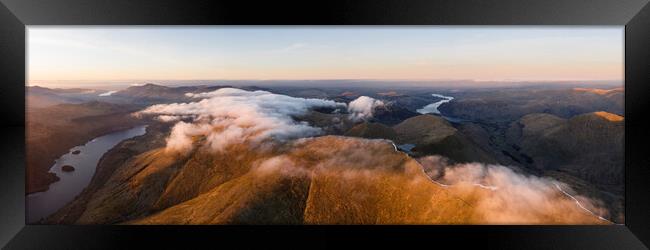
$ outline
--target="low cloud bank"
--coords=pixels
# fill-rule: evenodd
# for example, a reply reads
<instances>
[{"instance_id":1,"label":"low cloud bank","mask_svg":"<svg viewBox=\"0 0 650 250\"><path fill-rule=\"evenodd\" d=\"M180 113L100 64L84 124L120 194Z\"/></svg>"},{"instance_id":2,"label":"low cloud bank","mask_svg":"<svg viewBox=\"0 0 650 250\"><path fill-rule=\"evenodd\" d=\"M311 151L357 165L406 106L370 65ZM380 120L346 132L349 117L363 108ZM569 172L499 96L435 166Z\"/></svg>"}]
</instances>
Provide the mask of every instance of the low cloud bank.
<instances>
[{"instance_id":1,"label":"low cloud bank","mask_svg":"<svg viewBox=\"0 0 650 250\"><path fill-rule=\"evenodd\" d=\"M493 224L553 223L552 217L558 222L569 221L579 221L575 218L587 216L598 217L608 217L608 211L602 207L602 202L577 195L571 195L575 193L568 185L549 178L522 175L515 172L509 168L497 165L488 165L479 163L457 164L449 164L445 158L438 156L429 156L417 159L426 174L434 181L441 185L445 186L462 197L476 201L476 211ZM478 186L481 191L476 192Z\"/></svg>"},{"instance_id":2,"label":"low cloud bank","mask_svg":"<svg viewBox=\"0 0 650 250\"><path fill-rule=\"evenodd\" d=\"M384 105L383 101L362 95L348 105L330 100L307 98L300 98L263 91L249 91L233 88L222 88L211 92L197 93L186 93L185 96L197 99L197 102L164 104L153 105L137 113L136 115L155 115L157 120L164 122L176 122L167 141L167 150L186 152L192 148L196 140L205 139L204 144L210 146L213 150L220 151L232 144L247 142L255 144L267 139L284 140L313 136L322 134L322 130L307 123L294 120L293 117L304 115L314 108L326 108L347 109L350 114L347 118L355 122L370 119L373 115L373 110Z\"/></svg>"},{"instance_id":3,"label":"low cloud bank","mask_svg":"<svg viewBox=\"0 0 650 250\"><path fill-rule=\"evenodd\" d=\"M318 135L322 129L310 126L307 122L297 122L292 117L306 114L311 108L326 107L334 108L346 105L329 100L298 98L276 94L265 91L248 91L232 88L222 88L212 92L200 93L189 93L185 96L202 99L196 102L153 105L139 112L139 114L157 115L157 119L168 122L190 117L194 119L192 123L178 122L173 128L170 136L167 141L167 149L174 151L186 151L192 148L195 136L203 136L205 140L205 145L209 145L213 149L219 151L232 144L245 142L258 143L268 138L283 140Z\"/></svg>"}]
</instances>

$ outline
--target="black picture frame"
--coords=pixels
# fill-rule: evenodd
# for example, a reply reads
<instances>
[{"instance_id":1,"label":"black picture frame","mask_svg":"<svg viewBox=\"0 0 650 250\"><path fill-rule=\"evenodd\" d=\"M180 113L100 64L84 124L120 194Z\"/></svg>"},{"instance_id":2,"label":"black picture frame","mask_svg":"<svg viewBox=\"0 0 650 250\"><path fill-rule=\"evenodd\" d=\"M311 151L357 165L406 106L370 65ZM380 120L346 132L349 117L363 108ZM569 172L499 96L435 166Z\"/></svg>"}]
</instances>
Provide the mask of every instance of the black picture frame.
<instances>
[{"instance_id":1,"label":"black picture frame","mask_svg":"<svg viewBox=\"0 0 650 250\"><path fill-rule=\"evenodd\" d=\"M485 0L403 1L394 0L320 1L191 1L169 0L147 1L109 0L0 0L0 113L2 126L0 176L0 244L9 249L133 248L138 247L189 248L201 246L216 248L230 245L238 248L279 246L294 247L328 247L357 245L365 247L385 246L405 247L420 244L427 247L462 246L503 249L646 249L650 242L650 153L648 145L650 135L644 118L649 115L650 85L650 7L647 0L514 0L489 1ZM121 226L25 225L24 141L25 29L26 25L209 25L219 25L616 25L625 26L625 226L611 226Z\"/></svg>"}]
</instances>

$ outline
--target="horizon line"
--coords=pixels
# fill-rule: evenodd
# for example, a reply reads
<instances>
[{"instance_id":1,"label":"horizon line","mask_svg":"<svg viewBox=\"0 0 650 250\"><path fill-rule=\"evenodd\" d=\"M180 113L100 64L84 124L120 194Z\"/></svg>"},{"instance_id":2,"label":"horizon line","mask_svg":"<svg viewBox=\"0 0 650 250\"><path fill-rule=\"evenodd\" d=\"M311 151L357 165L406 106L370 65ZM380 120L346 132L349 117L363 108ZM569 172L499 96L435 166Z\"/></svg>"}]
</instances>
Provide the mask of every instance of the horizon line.
<instances>
[{"instance_id":1,"label":"horizon line","mask_svg":"<svg viewBox=\"0 0 650 250\"><path fill-rule=\"evenodd\" d=\"M39 82L49 82L47 81L56 82L118 82L137 81L144 82L149 81L153 82L158 81L411 81L415 82L438 81L459 81L482 82L573 82L577 81L592 82L615 81L624 81L624 79L465 79L461 78L445 79L435 78L429 79L413 78L415 79L403 78L387 78L383 79L379 78L320 78L308 79L310 78L302 79L284 79L280 78L276 79L261 79L239 78L235 79L219 78L214 78L212 79L103 79L99 80L91 79L77 79L53 80L55 79L43 80L39 79L33 80L29 80L28 83Z\"/></svg>"}]
</instances>

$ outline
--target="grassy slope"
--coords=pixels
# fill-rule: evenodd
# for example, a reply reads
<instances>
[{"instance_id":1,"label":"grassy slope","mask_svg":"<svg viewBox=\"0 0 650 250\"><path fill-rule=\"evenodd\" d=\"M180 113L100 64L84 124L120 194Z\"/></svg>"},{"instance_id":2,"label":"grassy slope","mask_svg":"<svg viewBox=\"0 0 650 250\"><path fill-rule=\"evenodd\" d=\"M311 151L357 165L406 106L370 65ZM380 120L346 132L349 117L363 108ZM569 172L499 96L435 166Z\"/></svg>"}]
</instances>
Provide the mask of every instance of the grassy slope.
<instances>
[{"instance_id":1,"label":"grassy slope","mask_svg":"<svg viewBox=\"0 0 650 250\"><path fill-rule=\"evenodd\" d=\"M267 151L254 150L238 147L230 148L222 154L205 152L199 149L183 157L157 149L142 153L116 170L104 187L97 191L87 203L87 207L74 223L85 224L125 223L130 224L449 224L484 223L488 220L472 205L483 190L478 189L473 192L460 192L444 188L434 183L423 173L420 165L405 154L395 151L388 142L381 140L369 140L332 136L297 141L289 145L279 145ZM279 155L292 162L279 164L274 171L262 171L258 163ZM593 217L587 216L577 209L566 211L570 214L582 214L569 223L598 223ZM559 217L550 217L545 222L558 222Z\"/></svg>"}]
</instances>

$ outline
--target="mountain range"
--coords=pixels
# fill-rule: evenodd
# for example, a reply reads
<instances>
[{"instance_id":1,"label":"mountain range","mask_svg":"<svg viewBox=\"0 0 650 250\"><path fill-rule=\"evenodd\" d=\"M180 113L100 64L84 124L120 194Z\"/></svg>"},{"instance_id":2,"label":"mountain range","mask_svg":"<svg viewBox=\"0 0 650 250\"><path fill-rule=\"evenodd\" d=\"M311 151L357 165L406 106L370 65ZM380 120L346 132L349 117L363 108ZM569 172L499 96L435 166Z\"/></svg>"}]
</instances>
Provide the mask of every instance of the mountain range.
<instances>
[{"instance_id":1,"label":"mountain range","mask_svg":"<svg viewBox=\"0 0 650 250\"><path fill-rule=\"evenodd\" d=\"M123 141L103 156L89 185L77 198L40 223L51 224L514 224L590 224L609 223L592 213L616 222L623 222L623 151L624 125L622 89L603 91L581 88L475 90L435 92L454 96L454 100L438 107L444 115L420 114L415 110L442 99L420 89L370 89L275 87L240 87L251 99L260 94L291 100L328 100L337 105L316 107L290 115L289 122L279 115L259 121L288 122L291 126L312 126L318 134L295 139L270 138L262 141L251 141L258 132L240 134L242 143L228 144L220 151L210 147L212 133L249 131L251 125L221 125L187 137L192 146L188 152L172 152L167 147L178 123L200 131L204 119L215 119L213 111L192 118L177 116L169 110L159 114L178 120L165 121L156 116L134 115L153 105L169 105L175 108L202 101L192 95L231 89L228 85L170 87L146 83L113 92L81 90L53 90L37 87L28 87L28 100L39 105L27 105L28 193L45 190L57 178L46 171L54 159L72 147L100 135L141 124L149 124L146 135ZM275 99L257 103L250 107L233 106L233 112L268 112ZM357 110L348 108L363 95L376 102L368 108ZM524 183L522 193L531 192L530 197L544 197L544 201L530 200L515 191L516 183ZM578 197L589 210L581 209L568 194ZM231 116L207 124L229 121ZM366 112L358 120L355 112Z\"/></svg>"}]
</instances>

